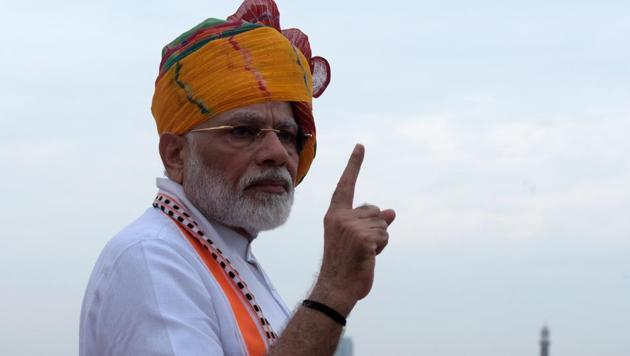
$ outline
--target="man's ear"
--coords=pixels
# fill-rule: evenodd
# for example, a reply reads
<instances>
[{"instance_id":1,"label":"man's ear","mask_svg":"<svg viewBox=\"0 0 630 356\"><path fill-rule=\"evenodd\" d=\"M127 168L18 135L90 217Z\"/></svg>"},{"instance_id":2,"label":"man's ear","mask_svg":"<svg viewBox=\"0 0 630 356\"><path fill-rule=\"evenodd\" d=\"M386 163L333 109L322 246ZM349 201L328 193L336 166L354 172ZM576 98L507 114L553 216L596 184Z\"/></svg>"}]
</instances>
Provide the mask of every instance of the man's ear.
<instances>
[{"instance_id":1,"label":"man's ear","mask_svg":"<svg viewBox=\"0 0 630 356\"><path fill-rule=\"evenodd\" d=\"M184 163L187 155L187 142L184 137L170 133L165 133L160 136L159 147L160 156L168 176L172 180L180 184L183 184L184 171L185 167Z\"/></svg>"}]
</instances>

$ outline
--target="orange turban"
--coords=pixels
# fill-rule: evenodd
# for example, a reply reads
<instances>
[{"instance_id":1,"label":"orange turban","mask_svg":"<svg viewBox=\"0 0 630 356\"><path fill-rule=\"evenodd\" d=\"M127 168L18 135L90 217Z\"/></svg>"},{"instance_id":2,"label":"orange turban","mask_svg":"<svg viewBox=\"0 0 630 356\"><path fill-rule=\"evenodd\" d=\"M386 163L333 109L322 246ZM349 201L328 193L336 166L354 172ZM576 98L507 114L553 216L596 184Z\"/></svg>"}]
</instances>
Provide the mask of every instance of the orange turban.
<instances>
[{"instance_id":1,"label":"orange turban","mask_svg":"<svg viewBox=\"0 0 630 356\"><path fill-rule=\"evenodd\" d=\"M312 135L306 141L300 154L297 176L297 183L304 178L315 156L316 142L315 127L312 111L312 97L319 97L330 81L330 67L324 58L312 57L307 36L297 29L280 31L279 12L273 0L246 0L235 14L226 20L208 19L180 36L164 48L152 104L152 112L156 122L158 133L184 134L193 127L224 112L248 105L272 101L283 101L292 103L297 122L305 133Z\"/></svg>"}]
</instances>

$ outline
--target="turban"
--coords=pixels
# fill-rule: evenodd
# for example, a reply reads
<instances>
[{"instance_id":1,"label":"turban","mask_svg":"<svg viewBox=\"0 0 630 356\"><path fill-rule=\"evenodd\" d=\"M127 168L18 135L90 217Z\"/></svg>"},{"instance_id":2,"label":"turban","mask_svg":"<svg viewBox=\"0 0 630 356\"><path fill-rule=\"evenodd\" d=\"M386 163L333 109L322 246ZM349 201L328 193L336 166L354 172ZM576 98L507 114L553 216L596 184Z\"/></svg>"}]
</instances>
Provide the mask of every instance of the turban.
<instances>
[{"instance_id":1,"label":"turban","mask_svg":"<svg viewBox=\"0 0 630 356\"><path fill-rule=\"evenodd\" d=\"M245 0L236 13L226 20L208 19L186 32L164 47L152 103L152 112L160 135L164 133L184 134L195 126L224 112L249 105L273 101L291 102L296 121L304 133L310 135L306 140L300 153L297 175L298 183L304 178L315 156L316 146L316 133L312 110L312 98L321 95L330 81L330 66L323 57L312 57L308 37L298 29L280 30L279 11L273 0Z\"/></svg>"}]
</instances>

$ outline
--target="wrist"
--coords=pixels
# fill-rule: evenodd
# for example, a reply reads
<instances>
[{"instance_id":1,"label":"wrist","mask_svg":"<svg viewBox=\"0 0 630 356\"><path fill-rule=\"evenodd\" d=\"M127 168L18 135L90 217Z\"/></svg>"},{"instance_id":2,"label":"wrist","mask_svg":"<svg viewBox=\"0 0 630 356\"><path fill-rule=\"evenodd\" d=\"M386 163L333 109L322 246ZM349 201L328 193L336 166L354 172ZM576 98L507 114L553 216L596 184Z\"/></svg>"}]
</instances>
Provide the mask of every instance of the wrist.
<instances>
[{"instance_id":1,"label":"wrist","mask_svg":"<svg viewBox=\"0 0 630 356\"><path fill-rule=\"evenodd\" d=\"M302 302L302 306L310 309L315 310L325 315L332 320L343 327L345 327L347 322L345 317L338 312L334 309L325 304L317 302L312 300L307 299Z\"/></svg>"},{"instance_id":2,"label":"wrist","mask_svg":"<svg viewBox=\"0 0 630 356\"><path fill-rule=\"evenodd\" d=\"M335 289L324 282L318 280L318 282L313 289L308 299L324 304L338 312L342 317L347 318L357 301L355 298L340 290Z\"/></svg>"}]
</instances>

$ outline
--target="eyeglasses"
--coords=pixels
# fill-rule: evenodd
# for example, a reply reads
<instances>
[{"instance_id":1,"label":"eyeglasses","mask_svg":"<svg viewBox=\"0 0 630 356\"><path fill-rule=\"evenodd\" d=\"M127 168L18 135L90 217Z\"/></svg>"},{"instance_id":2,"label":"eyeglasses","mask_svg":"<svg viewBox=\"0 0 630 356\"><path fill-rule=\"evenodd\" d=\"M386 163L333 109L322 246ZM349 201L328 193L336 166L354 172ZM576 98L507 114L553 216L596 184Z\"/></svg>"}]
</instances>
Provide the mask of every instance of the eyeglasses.
<instances>
[{"instance_id":1,"label":"eyeglasses","mask_svg":"<svg viewBox=\"0 0 630 356\"><path fill-rule=\"evenodd\" d=\"M224 133L228 143L235 148L244 148L250 146L263 137L264 134L268 132L274 132L281 143L289 150L294 150L299 153L305 140L313 136L312 134L306 134L298 130L298 133L285 129L261 128L253 126L241 125L237 126L225 125L219 126L192 130L189 132L215 131L219 131Z\"/></svg>"}]
</instances>

